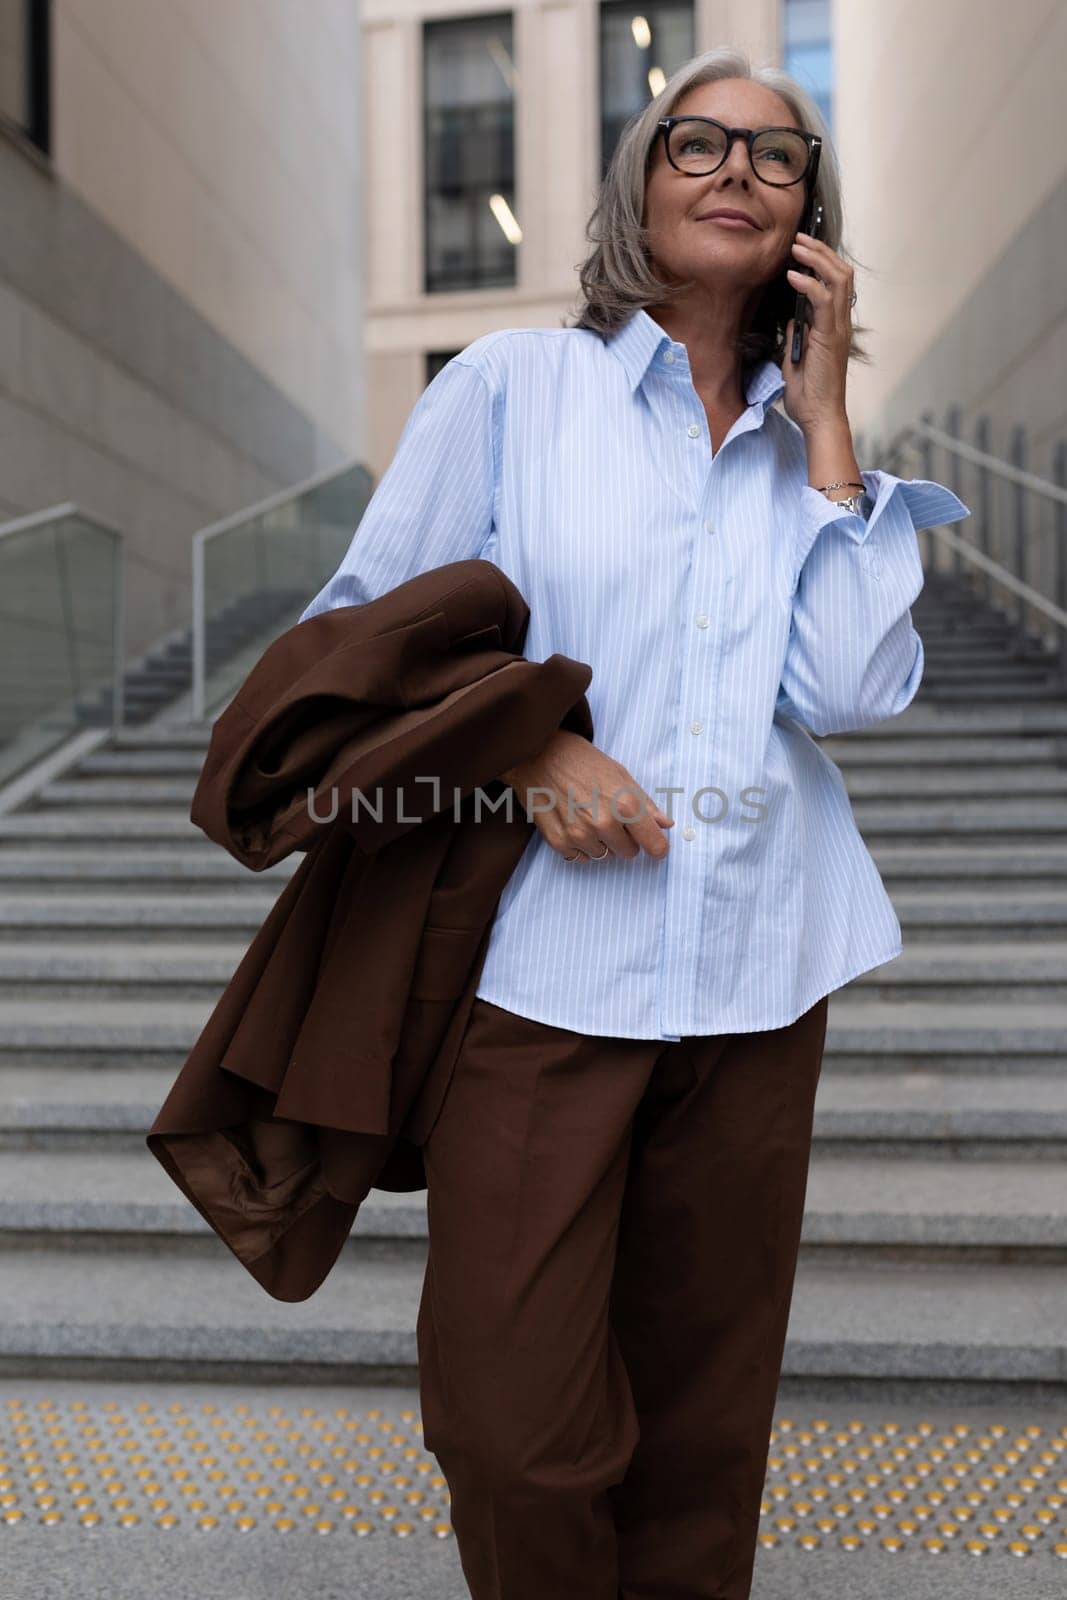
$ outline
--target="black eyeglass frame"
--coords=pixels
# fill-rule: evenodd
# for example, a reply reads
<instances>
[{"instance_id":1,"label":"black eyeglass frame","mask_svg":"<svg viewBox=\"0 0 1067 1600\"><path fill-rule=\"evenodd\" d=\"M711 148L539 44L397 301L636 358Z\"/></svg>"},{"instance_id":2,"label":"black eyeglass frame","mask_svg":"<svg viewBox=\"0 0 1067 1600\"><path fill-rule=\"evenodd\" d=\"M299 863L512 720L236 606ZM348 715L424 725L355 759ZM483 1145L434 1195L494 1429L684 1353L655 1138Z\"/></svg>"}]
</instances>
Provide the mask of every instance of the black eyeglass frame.
<instances>
[{"instance_id":1,"label":"black eyeglass frame","mask_svg":"<svg viewBox=\"0 0 1067 1600\"><path fill-rule=\"evenodd\" d=\"M670 165L685 176L702 177L717 171L728 160L735 138L743 138L747 147L750 169L759 181L776 188L791 187L805 179L811 170L814 154L822 145L821 136L797 128L772 126L755 129L727 126L713 118L689 114L670 116L657 122L657 135L662 134L664 149ZM707 172L692 173L680 168L671 155L669 143L671 130L677 124L693 121L710 124L722 130L726 136L726 147L721 160ZM784 184L777 184L763 177L756 169L753 157L753 145L757 136L774 132L785 132L802 138L808 146L808 157L805 167L798 177Z\"/></svg>"}]
</instances>

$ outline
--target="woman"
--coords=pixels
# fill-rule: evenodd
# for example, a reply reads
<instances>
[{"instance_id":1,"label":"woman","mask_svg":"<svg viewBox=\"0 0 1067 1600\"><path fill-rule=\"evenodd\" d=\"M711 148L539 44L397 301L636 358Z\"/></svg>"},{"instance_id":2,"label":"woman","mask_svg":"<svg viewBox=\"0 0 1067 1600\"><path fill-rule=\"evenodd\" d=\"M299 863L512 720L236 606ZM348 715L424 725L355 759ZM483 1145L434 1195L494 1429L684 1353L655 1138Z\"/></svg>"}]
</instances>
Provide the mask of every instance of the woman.
<instances>
[{"instance_id":1,"label":"woman","mask_svg":"<svg viewBox=\"0 0 1067 1600\"><path fill-rule=\"evenodd\" d=\"M764 1473L796 1264L829 992L901 952L899 923L854 823L841 775L801 725L821 735L871 725L906 708L920 684L924 655L908 609L923 584L915 530L969 514L947 488L858 468L845 407L854 272L839 252L841 202L836 164L815 103L785 75L723 48L694 58L625 129L598 199L599 242L581 272L587 305L574 328L505 330L476 340L440 372L418 403L341 569L307 610L362 602L444 561L482 555L510 574L531 605L527 658L561 652L590 663L595 745L564 731L505 779L533 812L537 830L504 892L454 1077L425 1147L430 1253L417 1327L425 1439L446 1472L463 1568L475 1600L741 1600L750 1593ZM813 133L824 139L816 191L827 221L822 243L800 237ZM800 365L788 360L796 291L803 286L813 309ZM713 124L778 133L726 141ZM705 216L723 207L744 214L734 225Z\"/></svg>"}]
</instances>

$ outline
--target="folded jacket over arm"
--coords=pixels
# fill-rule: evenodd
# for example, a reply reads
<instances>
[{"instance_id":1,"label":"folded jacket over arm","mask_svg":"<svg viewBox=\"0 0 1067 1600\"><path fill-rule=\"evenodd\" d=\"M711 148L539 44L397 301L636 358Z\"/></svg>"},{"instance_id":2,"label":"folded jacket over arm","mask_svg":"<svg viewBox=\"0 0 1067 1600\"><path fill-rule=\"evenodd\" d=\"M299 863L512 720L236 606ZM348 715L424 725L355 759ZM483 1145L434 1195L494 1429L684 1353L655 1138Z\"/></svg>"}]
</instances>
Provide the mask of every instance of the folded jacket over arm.
<instances>
[{"instance_id":1,"label":"folded jacket over arm","mask_svg":"<svg viewBox=\"0 0 1067 1600\"><path fill-rule=\"evenodd\" d=\"M469 558L420 574L370 603L340 607L298 623L272 642L215 723L191 807L191 820L246 867L261 872L297 850L305 853L212 1011L147 1135L147 1147L235 1256L274 1298L307 1299L330 1271L370 1188L414 1189L426 1186L419 1151L443 1099L475 991L499 896L534 831L517 797L496 776L537 751L559 727L594 738L586 690L592 667L557 653L538 663L521 656L530 612L518 587L491 562Z\"/></svg>"}]
</instances>

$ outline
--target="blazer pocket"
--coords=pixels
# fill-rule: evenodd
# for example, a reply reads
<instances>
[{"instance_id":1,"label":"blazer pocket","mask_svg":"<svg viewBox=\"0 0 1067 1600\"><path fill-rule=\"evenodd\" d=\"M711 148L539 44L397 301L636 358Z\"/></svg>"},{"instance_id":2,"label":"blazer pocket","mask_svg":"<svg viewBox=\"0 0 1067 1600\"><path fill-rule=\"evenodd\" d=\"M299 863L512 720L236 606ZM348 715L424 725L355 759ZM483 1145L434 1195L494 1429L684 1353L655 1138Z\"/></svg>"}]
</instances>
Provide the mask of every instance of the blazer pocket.
<instances>
[{"instance_id":1,"label":"blazer pocket","mask_svg":"<svg viewBox=\"0 0 1067 1600\"><path fill-rule=\"evenodd\" d=\"M422 933L410 990L411 999L429 1001L448 1001L457 999L463 992L468 981L484 928L454 928L426 925Z\"/></svg>"}]
</instances>

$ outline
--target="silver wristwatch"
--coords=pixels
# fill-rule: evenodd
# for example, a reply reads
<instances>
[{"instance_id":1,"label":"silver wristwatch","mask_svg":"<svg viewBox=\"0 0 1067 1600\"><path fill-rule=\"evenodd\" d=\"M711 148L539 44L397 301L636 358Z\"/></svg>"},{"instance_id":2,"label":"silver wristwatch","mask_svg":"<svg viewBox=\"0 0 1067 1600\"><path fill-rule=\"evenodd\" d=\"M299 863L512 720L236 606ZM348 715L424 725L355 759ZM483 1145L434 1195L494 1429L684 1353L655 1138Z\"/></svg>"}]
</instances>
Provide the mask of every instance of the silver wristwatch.
<instances>
[{"instance_id":1,"label":"silver wristwatch","mask_svg":"<svg viewBox=\"0 0 1067 1600\"><path fill-rule=\"evenodd\" d=\"M831 503L853 515L861 516L864 520L868 519L873 504L869 493L864 492L833 500Z\"/></svg>"}]
</instances>

